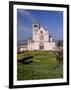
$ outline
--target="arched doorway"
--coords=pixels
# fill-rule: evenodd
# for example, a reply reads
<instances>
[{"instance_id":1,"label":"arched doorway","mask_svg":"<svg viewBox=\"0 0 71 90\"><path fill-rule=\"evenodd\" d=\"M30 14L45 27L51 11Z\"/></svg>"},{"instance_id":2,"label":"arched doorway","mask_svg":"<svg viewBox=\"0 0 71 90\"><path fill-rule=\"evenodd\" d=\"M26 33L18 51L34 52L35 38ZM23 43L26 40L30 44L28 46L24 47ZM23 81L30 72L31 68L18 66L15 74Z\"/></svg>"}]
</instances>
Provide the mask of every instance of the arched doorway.
<instances>
[{"instance_id":1,"label":"arched doorway","mask_svg":"<svg viewBox=\"0 0 71 90\"><path fill-rule=\"evenodd\" d=\"M44 50L44 47L43 43L40 43L39 46L39 50Z\"/></svg>"}]
</instances>

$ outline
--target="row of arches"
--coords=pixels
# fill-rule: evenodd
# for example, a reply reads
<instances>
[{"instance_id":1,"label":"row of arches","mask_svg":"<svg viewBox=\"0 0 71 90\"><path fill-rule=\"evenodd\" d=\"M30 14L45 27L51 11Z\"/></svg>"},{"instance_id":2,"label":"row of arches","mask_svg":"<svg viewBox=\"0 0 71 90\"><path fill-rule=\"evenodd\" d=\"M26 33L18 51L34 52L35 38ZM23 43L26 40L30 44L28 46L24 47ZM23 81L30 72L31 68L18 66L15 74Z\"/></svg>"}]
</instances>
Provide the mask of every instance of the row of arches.
<instances>
[{"instance_id":1,"label":"row of arches","mask_svg":"<svg viewBox=\"0 0 71 90\"><path fill-rule=\"evenodd\" d=\"M44 50L44 44L42 43L40 44L39 45L39 50ZM53 48L54 50L54 47Z\"/></svg>"}]
</instances>

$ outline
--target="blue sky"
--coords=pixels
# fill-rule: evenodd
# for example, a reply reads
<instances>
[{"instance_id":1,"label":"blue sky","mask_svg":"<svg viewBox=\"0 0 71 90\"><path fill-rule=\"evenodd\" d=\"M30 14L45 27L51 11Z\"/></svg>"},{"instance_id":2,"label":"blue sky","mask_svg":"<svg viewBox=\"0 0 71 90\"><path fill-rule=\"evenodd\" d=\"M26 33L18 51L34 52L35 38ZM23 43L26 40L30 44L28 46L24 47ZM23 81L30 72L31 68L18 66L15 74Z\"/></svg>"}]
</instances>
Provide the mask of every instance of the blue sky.
<instances>
[{"instance_id":1,"label":"blue sky","mask_svg":"<svg viewBox=\"0 0 71 90\"><path fill-rule=\"evenodd\" d=\"M18 41L20 41L27 40L29 36L30 37L32 34L32 23L38 23L47 29L52 37L57 40L63 40L63 12L61 11L51 11L45 10L47 11L41 10L31 10L17 9L17 35Z\"/></svg>"}]
</instances>

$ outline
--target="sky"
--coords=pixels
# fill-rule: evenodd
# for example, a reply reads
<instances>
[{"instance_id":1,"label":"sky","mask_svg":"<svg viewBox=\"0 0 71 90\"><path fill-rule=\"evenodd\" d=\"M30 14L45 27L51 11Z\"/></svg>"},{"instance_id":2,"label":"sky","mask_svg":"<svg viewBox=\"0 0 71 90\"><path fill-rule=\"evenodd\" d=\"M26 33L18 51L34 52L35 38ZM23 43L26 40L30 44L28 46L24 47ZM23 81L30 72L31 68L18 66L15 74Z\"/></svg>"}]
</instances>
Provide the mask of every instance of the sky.
<instances>
[{"instance_id":1,"label":"sky","mask_svg":"<svg viewBox=\"0 0 71 90\"><path fill-rule=\"evenodd\" d=\"M55 11L41 10L28 10L24 9L26 10L22 9L17 9L17 40L18 42L21 41L27 40L32 34L32 24L34 23L38 23L42 26L45 27L53 38L53 39L58 40L63 40L63 11Z\"/></svg>"}]
</instances>

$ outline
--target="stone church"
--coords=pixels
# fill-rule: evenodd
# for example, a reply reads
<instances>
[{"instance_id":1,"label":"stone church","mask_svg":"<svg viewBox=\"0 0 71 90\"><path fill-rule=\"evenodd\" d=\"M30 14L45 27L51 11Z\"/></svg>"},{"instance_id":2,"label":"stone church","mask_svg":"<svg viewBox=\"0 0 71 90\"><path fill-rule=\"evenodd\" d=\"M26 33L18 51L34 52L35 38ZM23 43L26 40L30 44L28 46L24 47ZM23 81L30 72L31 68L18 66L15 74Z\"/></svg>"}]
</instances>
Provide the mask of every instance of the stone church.
<instances>
[{"instance_id":1,"label":"stone church","mask_svg":"<svg viewBox=\"0 0 71 90\"><path fill-rule=\"evenodd\" d=\"M32 27L32 36L27 40L27 44L23 46L20 47L20 51L29 50L27 51L32 50L49 50L56 51L57 47L56 43L54 42L52 36L50 36L49 32L39 24L33 24Z\"/></svg>"}]
</instances>

